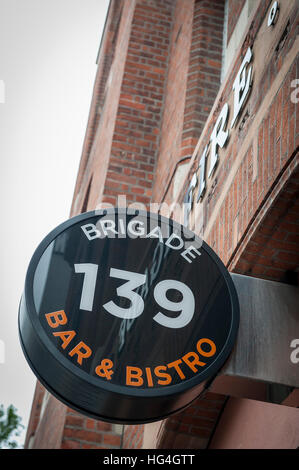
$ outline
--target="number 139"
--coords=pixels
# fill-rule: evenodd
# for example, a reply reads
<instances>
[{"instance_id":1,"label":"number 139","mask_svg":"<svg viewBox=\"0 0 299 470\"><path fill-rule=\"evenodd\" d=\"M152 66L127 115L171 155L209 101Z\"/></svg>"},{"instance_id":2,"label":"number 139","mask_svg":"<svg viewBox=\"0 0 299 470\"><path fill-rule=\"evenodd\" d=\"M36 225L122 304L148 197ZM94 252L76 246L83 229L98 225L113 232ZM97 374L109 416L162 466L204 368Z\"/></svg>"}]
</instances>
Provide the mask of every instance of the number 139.
<instances>
[{"instance_id":1,"label":"number 139","mask_svg":"<svg viewBox=\"0 0 299 470\"><path fill-rule=\"evenodd\" d=\"M171 312L180 312L176 318L170 317L159 311L154 315L153 320L163 326L170 328L181 328L187 325L193 318L195 307L195 301L194 296L190 288L182 282L175 280L163 280L156 284L153 294L155 300L159 306ZM131 306L127 308L120 307L113 301L109 301L102 306L106 311L115 316L124 319L135 319L143 313L144 309L144 299L134 290L146 283L146 275L120 269L110 268L110 277L126 280L126 282L116 289L117 296L130 299ZM92 311L93 307L98 269L99 265L91 263L74 264L75 272L84 274L83 284L80 303L80 309L88 311ZM182 296L182 300L178 302L171 301L167 298L166 294L171 288L180 292Z\"/></svg>"}]
</instances>

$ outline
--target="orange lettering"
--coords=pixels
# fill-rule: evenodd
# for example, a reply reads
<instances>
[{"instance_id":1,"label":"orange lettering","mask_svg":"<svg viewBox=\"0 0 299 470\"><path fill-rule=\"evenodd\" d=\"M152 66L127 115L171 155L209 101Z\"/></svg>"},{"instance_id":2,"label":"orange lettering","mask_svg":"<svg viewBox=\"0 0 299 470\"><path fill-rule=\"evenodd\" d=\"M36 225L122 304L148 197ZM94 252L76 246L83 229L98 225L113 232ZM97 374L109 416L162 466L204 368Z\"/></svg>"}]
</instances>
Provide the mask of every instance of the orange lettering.
<instances>
[{"instance_id":1,"label":"orange lettering","mask_svg":"<svg viewBox=\"0 0 299 470\"><path fill-rule=\"evenodd\" d=\"M201 338L197 343L197 349L200 355L207 357L210 357L214 355L216 351L216 347L215 343L211 340L207 338ZM210 345L211 349L209 352L202 350L201 345L204 343L206 343Z\"/></svg>"},{"instance_id":2,"label":"orange lettering","mask_svg":"<svg viewBox=\"0 0 299 470\"><path fill-rule=\"evenodd\" d=\"M199 370L194 366L197 365L202 366L206 365L206 363L199 361L199 356L194 352L189 352L182 357L183 361L188 365L193 372L197 372ZM193 356L193 360L188 359Z\"/></svg>"},{"instance_id":3,"label":"orange lettering","mask_svg":"<svg viewBox=\"0 0 299 470\"><path fill-rule=\"evenodd\" d=\"M166 380L160 380L160 378L157 382L161 385L167 385L171 383L172 381L170 374L164 372L160 372L163 370L167 370L167 367L165 366L156 366L154 370L155 375L158 377L165 379Z\"/></svg>"},{"instance_id":4,"label":"orange lettering","mask_svg":"<svg viewBox=\"0 0 299 470\"><path fill-rule=\"evenodd\" d=\"M174 367L181 379L185 379L185 375L184 375L179 366L180 362L181 364L182 362L179 358L178 360L174 361L171 363L167 364L168 368L173 367Z\"/></svg>"},{"instance_id":5,"label":"orange lettering","mask_svg":"<svg viewBox=\"0 0 299 470\"><path fill-rule=\"evenodd\" d=\"M127 366L126 369L126 385L140 386L143 385L142 372L142 371L139 367L135 367Z\"/></svg>"},{"instance_id":6,"label":"orange lettering","mask_svg":"<svg viewBox=\"0 0 299 470\"><path fill-rule=\"evenodd\" d=\"M146 372L146 373L148 384L149 387L153 387L153 382L152 378L151 369L148 367L145 368Z\"/></svg>"},{"instance_id":7,"label":"orange lettering","mask_svg":"<svg viewBox=\"0 0 299 470\"><path fill-rule=\"evenodd\" d=\"M92 350L82 341L80 341L69 353L69 354L71 357L76 354L77 354L77 361L81 366L82 364L82 360L91 356L92 352Z\"/></svg>"},{"instance_id":8,"label":"orange lettering","mask_svg":"<svg viewBox=\"0 0 299 470\"><path fill-rule=\"evenodd\" d=\"M69 344L76 334L77 333L73 330L69 331L55 332L52 334L56 337L60 337L60 338L62 341L61 347L64 349L66 348L68 344Z\"/></svg>"},{"instance_id":9,"label":"orange lettering","mask_svg":"<svg viewBox=\"0 0 299 470\"><path fill-rule=\"evenodd\" d=\"M52 312L52 313L45 314L46 319L48 323L51 328L56 328L61 325L63 325L67 323L67 318L65 313L62 309L61 311Z\"/></svg>"}]
</instances>

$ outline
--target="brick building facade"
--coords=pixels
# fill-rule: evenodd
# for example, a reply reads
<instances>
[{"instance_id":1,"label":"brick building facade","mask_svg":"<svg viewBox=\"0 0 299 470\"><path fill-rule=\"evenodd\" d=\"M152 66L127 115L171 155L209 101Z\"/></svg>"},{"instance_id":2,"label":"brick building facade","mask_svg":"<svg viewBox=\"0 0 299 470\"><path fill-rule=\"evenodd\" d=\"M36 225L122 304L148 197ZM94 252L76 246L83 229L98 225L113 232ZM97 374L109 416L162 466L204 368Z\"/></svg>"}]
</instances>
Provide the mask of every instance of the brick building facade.
<instances>
[{"instance_id":1,"label":"brick building facade","mask_svg":"<svg viewBox=\"0 0 299 470\"><path fill-rule=\"evenodd\" d=\"M126 196L127 203L167 203L167 207L189 201L188 225L210 245L231 272L298 286L299 248L298 160L299 116L298 6L295 0L281 1L272 23L267 25L274 1L262 0L111 0L98 58L98 69L71 212L71 216L96 208L99 203L119 204L118 195ZM230 386L231 393L210 390L184 410L161 422L144 425L121 426L90 419L61 404L37 383L25 446L32 448L257 448L295 448L299 446L299 398L297 389L280 401L269 399L270 384L247 385L254 388L255 401ZM249 50L252 54L240 77L240 102L251 69L251 77L248 93L232 127L236 103L236 82L241 65ZM225 143L214 148L210 137L222 129L227 135ZM202 196L197 196L204 171L205 186ZM228 117L216 121L227 103ZM218 157L212 172L208 177L213 154Z\"/></svg>"}]
</instances>

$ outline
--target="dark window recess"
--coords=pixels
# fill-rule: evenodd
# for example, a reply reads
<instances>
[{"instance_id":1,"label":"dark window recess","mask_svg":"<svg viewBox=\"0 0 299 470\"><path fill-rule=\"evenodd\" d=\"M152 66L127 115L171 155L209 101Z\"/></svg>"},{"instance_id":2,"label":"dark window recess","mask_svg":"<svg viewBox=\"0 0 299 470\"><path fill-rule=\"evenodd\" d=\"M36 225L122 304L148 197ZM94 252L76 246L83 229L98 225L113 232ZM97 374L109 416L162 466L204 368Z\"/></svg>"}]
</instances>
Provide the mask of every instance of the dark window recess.
<instances>
[{"instance_id":1,"label":"dark window recess","mask_svg":"<svg viewBox=\"0 0 299 470\"><path fill-rule=\"evenodd\" d=\"M299 274L299 273L295 271L287 270L284 274L280 280L280 282L285 283L291 285L298 286Z\"/></svg>"},{"instance_id":2,"label":"dark window recess","mask_svg":"<svg viewBox=\"0 0 299 470\"><path fill-rule=\"evenodd\" d=\"M268 401L271 403L277 404L281 404L289 395L292 392L294 388L281 384L268 384L267 389Z\"/></svg>"}]
</instances>

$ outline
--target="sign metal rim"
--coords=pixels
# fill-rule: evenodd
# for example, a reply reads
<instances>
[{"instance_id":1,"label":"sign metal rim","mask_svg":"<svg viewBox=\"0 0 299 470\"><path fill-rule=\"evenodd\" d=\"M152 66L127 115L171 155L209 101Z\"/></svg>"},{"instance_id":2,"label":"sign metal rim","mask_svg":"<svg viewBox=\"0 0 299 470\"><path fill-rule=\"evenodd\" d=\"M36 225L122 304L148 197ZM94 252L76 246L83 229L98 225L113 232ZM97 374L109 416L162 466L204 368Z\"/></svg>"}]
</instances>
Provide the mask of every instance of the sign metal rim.
<instances>
[{"instance_id":1,"label":"sign metal rim","mask_svg":"<svg viewBox=\"0 0 299 470\"><path fill-rule=\"evenodd\" d=\"M235 287L227 269L214 251L193 232L184 226L184 230L201 242L201 249L204 249L216 265L224 279L230 296L231 306L231 321L229 334L224 345L214 361L200 373L177 384L168 385L163 388L136 388L125 385L113 384L100 378L92 376L67 360L53 344L41 325L35 308L33 296L33 284L36 268L45 250L55 238L70 227L90 218L118 213L148 217L152 217L163 223L171 224L171 227L181 230L183 226L172 219L167 218L159 214L140 210L132 210L125 208L110 208L83 213L71 218L57 226L43 239L36 249L31 259L26 275L23 299L27 315L36 336L40 343L55 360L57 365L71 373L75 382L98 389L98 392L115 394L120 397L135 398L175 397L199 386L219 373L229 356L233 348L237 335L239 324L239 303ZM19 314L19 334L21 342L27 361L40 380L41 375L33 363L25 347L22 336L22 328L20 324L20 312ZM44 377L40 381L55 395L64 402L69 403L57 391L53 390ZM80 409L76 404L74 408ZM94 415L85 411L89 415Z\"/></svg>"}]
</instances>

